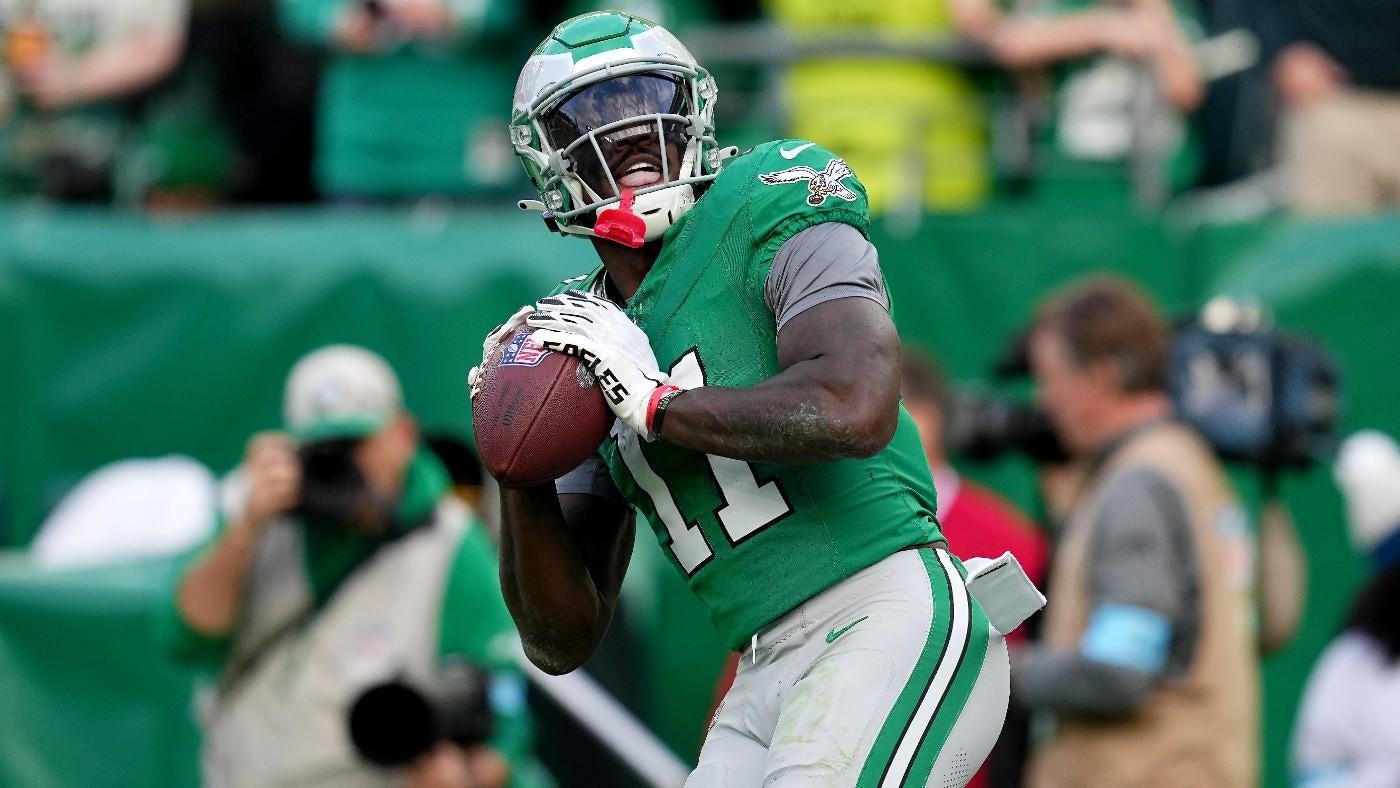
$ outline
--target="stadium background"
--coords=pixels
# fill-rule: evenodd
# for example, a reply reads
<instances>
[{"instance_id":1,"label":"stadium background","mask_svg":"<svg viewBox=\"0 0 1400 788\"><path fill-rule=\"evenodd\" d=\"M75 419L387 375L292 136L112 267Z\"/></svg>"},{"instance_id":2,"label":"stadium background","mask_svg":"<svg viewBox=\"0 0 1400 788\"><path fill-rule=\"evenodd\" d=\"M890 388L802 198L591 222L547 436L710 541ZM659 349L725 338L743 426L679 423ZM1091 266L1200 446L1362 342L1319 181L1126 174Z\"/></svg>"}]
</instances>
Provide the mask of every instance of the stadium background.
<instances>
[{"instance_id":1,"label":"stadium background","mask_svg":"<svg viewBox=\"0 0 1400 788\"><path fill-rule=\"evenodd\" d=\"M193 785L197 747L189 677L162 662L150 637L151 598L168 579L160 561L65 573L37 569L22 552L44 515L82 475L115 458L185 453L218 470L234 465L248 433L277 424L282 375L301 353L328 342L354 342L381 352L402 375L407 401L425 424L469 430L464 378L485 331L519 304L594 263L587 244L545 236L537 218L494 207L332 210L306 207L172 216L11 201L0 207L0 545L8 546L0 570L0 785ZM875 232L903 337L935 351L959 380L985 380L993 359L1045 291L1086 271L1112 270L1140 281L1172 312L1191 310L1218 293L1250 297L1272 310L1280 324L1318 337L1339 360L1345 380L1343 433L1364 426L1400 433L1400 370L1393 357L1400 340L1400 217L1306 221L1277 216L1239 221L1138 209L1118 178L1085 192L1077 175L1069 191L1042 190L1032 197L1000 192L976 210L925 216L912 227L878 223ZM1302 682L1361 576L1347 543L1340 498L1324 468L1286 476L1282 491L1304 541L1310 581L1303 628L1288 649L1264 661L1265 784L1286 785L1286 742ZM694 756L722 652L701 610L662 561L642 559L634 578L653 599L639 626L648 703L641 715L682 758ZM1028 465L1011 460L964 469L1033 511L1033 485ZM1257 506L1258 482L1251 472L1237 468L1239 489ZM639 549L657 551L649 536Z\"/></svg>"}]
</instances>

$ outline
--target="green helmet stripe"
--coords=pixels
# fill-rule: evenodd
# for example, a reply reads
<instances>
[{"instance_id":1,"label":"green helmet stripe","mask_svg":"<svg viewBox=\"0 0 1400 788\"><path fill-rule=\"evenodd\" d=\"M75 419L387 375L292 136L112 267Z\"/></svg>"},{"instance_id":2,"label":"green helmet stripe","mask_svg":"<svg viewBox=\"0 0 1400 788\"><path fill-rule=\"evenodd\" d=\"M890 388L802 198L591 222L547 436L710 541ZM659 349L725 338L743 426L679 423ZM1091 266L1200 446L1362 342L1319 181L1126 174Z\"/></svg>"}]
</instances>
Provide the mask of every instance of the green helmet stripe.
<instances>
[{"instance_id":1,"label":"green helmet stripe","mask_svg":"<svg viewBox=\"0 0 1400 788\"><path fill-rule=\"evenodd\" d=\"M535 55L568 54L577 62L589 56L620 47L632 47L631 36L652 28L655 24L643 18L615 12L596 12L575 17L558 25L549 36L535 51Z\"/></svg>"}]
</instances>

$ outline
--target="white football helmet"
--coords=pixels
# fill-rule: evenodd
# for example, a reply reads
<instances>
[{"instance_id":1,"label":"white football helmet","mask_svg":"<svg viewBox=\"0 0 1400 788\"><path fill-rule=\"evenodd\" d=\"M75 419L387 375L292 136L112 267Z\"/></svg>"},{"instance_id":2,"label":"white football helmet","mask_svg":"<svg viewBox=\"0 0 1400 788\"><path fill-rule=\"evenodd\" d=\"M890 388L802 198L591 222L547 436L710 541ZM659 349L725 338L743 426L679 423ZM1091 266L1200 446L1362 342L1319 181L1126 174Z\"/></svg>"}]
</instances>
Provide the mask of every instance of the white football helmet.
<instances>
[{"instance_id":1,"label":"white football helmet","mask_svg":"<svg viewBox=\"0 0 1400 788\"><path fill-rule=\"evenodd\" d=\"M713 180L723 158L714 138L715 81L673 34L648 20L618 12L598 12L575 17L560 24L530 57L520 75L514 97L510 131L512 146L540 195L540 201L520 200L520 208L540 211L552 230L566 234L611 238L632 247L657 239L696 203L696 185ZM620 234L608 228L622 215L628 228Z\"/></svg>"}]
</instances>

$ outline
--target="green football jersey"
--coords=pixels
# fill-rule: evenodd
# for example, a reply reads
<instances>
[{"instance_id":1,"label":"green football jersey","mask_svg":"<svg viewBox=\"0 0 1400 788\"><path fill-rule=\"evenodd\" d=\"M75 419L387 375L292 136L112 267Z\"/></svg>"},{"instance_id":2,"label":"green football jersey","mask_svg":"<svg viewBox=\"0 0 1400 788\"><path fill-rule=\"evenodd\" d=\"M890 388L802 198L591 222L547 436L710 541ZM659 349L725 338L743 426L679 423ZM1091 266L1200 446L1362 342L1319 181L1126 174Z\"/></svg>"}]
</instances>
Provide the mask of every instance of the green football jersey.
<instances>
[{"instance_id":1,"label":"green football jersey","mask_svg":"<svg viewBox=\"0 0 1400 788\"><path fill-rule=\"evenodd\" d=\"M902 407L892 443L874 457L801 465L771 465L705 454L659 440L648 444L629 429L618 428L600 451L619 490L649 522L668 555L709 610L715 625L731 647L738 649L757 631L810 597L907 546L940 540L933 483L913 421ZM702 198L665 235L659 257L625 310L648 336L660 367L683 386L748 387L778 374L775 319L764 299L765 281L780 246L799 231L822 222L844 222L866 233L869 220L865 190L843 161L810 141L786 140L766 143L728 161ZM582 290L596 286L602 269L567 285Z\"/></svg>"}]
</instances>

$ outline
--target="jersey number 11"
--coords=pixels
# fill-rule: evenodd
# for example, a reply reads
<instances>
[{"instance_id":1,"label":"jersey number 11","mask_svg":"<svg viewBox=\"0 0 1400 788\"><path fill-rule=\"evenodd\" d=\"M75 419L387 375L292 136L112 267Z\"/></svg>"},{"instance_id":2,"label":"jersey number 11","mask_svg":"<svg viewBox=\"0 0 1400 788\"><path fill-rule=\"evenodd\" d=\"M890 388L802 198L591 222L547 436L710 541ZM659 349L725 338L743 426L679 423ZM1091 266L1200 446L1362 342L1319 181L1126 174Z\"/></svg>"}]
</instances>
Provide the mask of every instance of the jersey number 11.
<instances>
[{"instance_id":1,"label":"jersey number 11","mask_svg":"<svg viewBox=\"0 0 1400 788\"><path fill-rule=\"evenodd\" d=\"M760 483L750 462L707 454L705 458L722 501L715 513L732 547L792 512L792 508L778 481L773 478ZM673 495L666 483L651 467L643 453L638 437L630 429L614 432L620 454L634 480L647 494L670 537L670 548L686 574L691 575L714 555L697 519L687 519L680 511ZM704 368L697 349L692 349L671 366L670 375L677 384L687 388L706 385Z\"/></svg>"}]
</instances>

